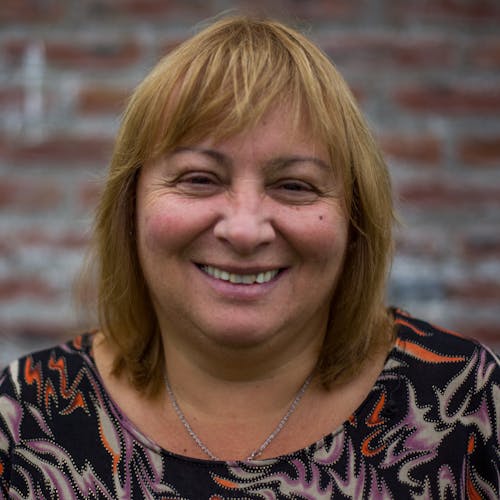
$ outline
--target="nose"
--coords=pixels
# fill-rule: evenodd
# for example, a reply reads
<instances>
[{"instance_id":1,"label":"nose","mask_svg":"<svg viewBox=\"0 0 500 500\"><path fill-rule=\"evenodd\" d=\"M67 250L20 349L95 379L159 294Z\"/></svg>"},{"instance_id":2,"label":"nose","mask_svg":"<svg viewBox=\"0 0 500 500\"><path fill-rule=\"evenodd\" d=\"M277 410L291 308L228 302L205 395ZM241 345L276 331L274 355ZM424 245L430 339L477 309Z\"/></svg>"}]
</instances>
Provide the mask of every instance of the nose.
<instances>
[{"instance_id":1,"label":"nose","mask_svg":"<svg viewBox=\"0 0 500 500\"><path fill-rule=\"evenodd\" d=\"M235 193L228 194L222 213L214 228L214 235L220 240L231 246L234 251L242 255L247 255L253 253L258 249L273 241L276 236L270 207L266 207L266 198L255 191L247 188Z\"/></svg>"}]
</instances>

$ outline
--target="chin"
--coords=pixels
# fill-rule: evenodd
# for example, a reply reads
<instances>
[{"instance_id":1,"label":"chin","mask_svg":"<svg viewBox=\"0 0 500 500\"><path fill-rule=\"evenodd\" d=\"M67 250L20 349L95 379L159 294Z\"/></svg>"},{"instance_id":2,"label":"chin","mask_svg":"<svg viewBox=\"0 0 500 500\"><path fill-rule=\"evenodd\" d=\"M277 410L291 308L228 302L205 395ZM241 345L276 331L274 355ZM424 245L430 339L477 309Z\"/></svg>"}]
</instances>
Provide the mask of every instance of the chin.
<instances>
[{"instance_id":1,"label":"chin","mask_svg":"<svg viewBox=\"0 0 500 500\"><path fill-rule=\"evenodd\" d=\"M273 337L272 333L259 331L255 329L255 325L245 328L238 328L233 325L231 331L221 332L222 331L214 332L210 336L217 344L226 348L237 349L249 349L260 346Z\"/></svg>"}]
</instances>

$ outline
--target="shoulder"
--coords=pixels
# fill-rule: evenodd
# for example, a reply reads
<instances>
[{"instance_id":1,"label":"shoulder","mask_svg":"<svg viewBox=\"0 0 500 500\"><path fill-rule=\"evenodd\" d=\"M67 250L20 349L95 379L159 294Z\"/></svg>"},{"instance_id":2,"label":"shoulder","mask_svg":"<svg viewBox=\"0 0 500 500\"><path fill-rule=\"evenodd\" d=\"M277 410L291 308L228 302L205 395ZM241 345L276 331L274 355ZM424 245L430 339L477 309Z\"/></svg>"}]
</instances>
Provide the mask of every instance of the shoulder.
<instances>
[{"instance_id":1,"label":"shoulder","mask_svg":"<svg viewBox=\"0 0 500 500\"><path fill-rule=\"evenodd\" d=\"M496 354L480 342L412 317L400 311L395 311L395 321L397 328L397 338L388 362L389 371L406 387L408 400L421 406L427 404L439 409L436 419L458 418L467 420L465 416L475 414L488 415L487 421L491 424L500 416L500 363Z\"/></svg>"},{"instance_id":2,"label":"shoulder","mask_svg":"<svg viewBox=\"0 0 500 500\"><path fill-rule=\"evenodd\" d=\"M50 391L49 387L54 385L52 379L57 378L66 381L72 378L84 367L88 367L93 364L91 354L92 334L82 334L67 342L42 350L27 354L12 362L0 373L0 397L8 396L27 401L30 395L39 399L43 391Z\"/></svg>"},{"instance_id":3,"label":"shoulder","mask_svg":"<svg viewBox=\"0 0 500 500\"><path fill-rule=\"evenodd\" d=\"M477 340L464 336L459 333L448 330L442 327L431 324L423 320L415 318L400 310L395 310L394 315L397 330L396 343L396 348L407 357L412 358L423 364L440 366L454 364L459 367L474 359L480 358L489 363L498 370L499 364L498 356L490 349Z\"/></svg>"},{"instance_id":4,"label":"shoulder","mask_svg":"<svg viewBox=\"0 0 500 500\"><path fill-rule=\"evenodd\" d=\"M84 334L69 342L23 356L5 368L0 378L0 497L8 491L19 492L21 498L52 497L54 492L61 491L64 498L87 497L89 484L99 484L105 498L116 496L104 494L108 484L107 467L116 455L114 445L120 446L118 421L101 383L92 355L93 334ZM77 479L81 471L87 475L89 481L85 485Z\"/></svg>"},{"instance_id":5,"label":"shoulder","mask_svg":"<svg viewBox=\"0 0 500 500\"><path fill-rule=\"evenodd\" d=\"M421 452L427 453L432 442L433 453L440 462L456 472L456 476L467 485L467 491L476 498L498 498L498 457L500 453L499 429L500 405L500 367L497 355L480 342L412 317L401 311L395 311L395 321L397 328L396 342L387 363L386 377L392 390L391 398L399 404L396 428L420 437ZM427 437L423 441L424 429Z\"/></svg>"}]
</instances>

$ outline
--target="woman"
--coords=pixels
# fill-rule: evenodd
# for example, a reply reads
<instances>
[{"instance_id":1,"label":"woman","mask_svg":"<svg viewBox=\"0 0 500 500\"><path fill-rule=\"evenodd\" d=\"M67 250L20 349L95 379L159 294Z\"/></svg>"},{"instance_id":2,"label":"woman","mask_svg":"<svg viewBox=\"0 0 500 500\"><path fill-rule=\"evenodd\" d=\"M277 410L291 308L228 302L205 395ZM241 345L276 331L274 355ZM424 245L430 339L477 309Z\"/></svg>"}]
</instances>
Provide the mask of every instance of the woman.
<instances>
[{"instance_id":1,"label":"woman","mask_svg":"<svg viewBox=\"0 0 500 500\"><path fill-rule=\"evenodd\" d=\"M392 206L387 168L343 80L319 49L297 32L278 23L245 18L227 18L208 27L163 59L135 91L126 110L96 220L93 258L97 268L100 330L62 346L26 357L12 364L3 374L0 402L2 492L15 498L334 498L338 497L367 498L498 498L499 363L485 347L385 307L384 292L391 249Z\"/></svg>"}]
</instances>

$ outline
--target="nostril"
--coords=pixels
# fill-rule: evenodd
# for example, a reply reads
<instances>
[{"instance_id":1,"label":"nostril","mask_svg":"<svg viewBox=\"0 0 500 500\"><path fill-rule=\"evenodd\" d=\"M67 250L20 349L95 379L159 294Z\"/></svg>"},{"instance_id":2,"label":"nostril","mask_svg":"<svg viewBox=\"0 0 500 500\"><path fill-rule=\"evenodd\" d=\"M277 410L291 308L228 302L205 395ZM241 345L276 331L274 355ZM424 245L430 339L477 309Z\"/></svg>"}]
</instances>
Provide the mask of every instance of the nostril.
<instances>
[{"instance_id":1,"label":"nostril","mask_svg":"<svg viewBox=\"0 0 500 500\"><path fill-rule=\"evenodd\" d=\"M214 235L232 246L235 250L246 253L254 251L254 249L270 242L275 238L275 231L270 221L259 216L247 213L240 213L224 217L215 224L214 229Z\"/></svg>"}]
</instances>

